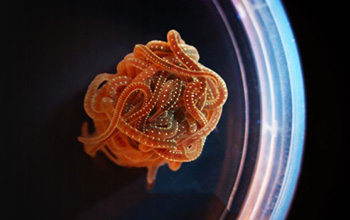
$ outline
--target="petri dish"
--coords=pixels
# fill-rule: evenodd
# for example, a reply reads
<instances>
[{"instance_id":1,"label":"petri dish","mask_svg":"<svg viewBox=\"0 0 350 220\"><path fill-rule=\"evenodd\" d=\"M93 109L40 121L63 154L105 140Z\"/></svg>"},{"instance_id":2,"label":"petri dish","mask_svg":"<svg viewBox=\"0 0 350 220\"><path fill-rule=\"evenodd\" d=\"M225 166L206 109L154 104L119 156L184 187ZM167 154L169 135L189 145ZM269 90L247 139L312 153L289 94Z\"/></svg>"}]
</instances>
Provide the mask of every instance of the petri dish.
<instances>
[{"instance_id":1,"label":"petri dish","mask_svg":"<svg viewBox=\"0 0 350 220\"><path fill-rule=\"evenodd\" d=\"M22 89L28 88L28 93L36 107L21 116L31 125L31 131L19 139L17 143L26 143L27 148L22 151L27 156L19 163L26 164L27 188L29 195L36 195L32 201L28 195L20 204L27 208L33 216L48 218L53 216L66 219L281 219L286 217L295 188L301 162L305 122L305 112L302 76L295 40L281 2L277 0L196 0L190 1L180 0L162 2L150 1L120 2L116 1L66 2L62 1L40 5L40 12L28 15L27 32L29 36L21 56L29 57L19 64L36 70L37 80L23 81ZM146 169L118 167L108 160L102 153L93 158L84 154L82 146L75 138L80 135L80 126L87 118L83 111L83 98L89 82L100 72L115 72L115 66L126 54L131 52L134 45L156 39L163 40L170 29L176 29L187 43L196 47L201 57L200 62L219 73L227 84L229 94L218 126L208 137L202 155L195 161L184 164L178 172L172 172L165 166L160 169L154 187L150 190L146 189ZM46 82L56 82L52 86Z\"/></svg>"}]
</instances>

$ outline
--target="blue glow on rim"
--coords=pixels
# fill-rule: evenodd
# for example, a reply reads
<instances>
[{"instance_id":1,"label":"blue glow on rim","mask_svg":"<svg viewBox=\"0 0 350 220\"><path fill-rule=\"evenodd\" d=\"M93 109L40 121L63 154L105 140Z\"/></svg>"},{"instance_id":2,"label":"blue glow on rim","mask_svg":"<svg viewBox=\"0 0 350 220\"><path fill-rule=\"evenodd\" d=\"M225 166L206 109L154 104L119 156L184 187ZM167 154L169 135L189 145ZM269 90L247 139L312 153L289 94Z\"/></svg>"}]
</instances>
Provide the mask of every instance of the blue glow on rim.
<instances>
[{"instance_id":1,"label":"blue glow on rim","mask_svg":"<svg viewBox=\"0 0 350 220\"><path fill-rule=\"evenodd\" d=\"M253 55L257 65L262 105L262 113L263 125L261 131L260 152L258 157L254 176L251 182L245 203L242 208L239 219L251 218L258 219L282 219L286 217L293 197L300 170L303 148L305 125L305 102L302 75L296 43L288 20L280 0L231 0L235 7L244 26L252 47ZM276 137L282 139L286 142L276 142Z\"/></svg>"},{"instance_id":2,"label":"blue glow on rim","mask_svg":"<svg viewBox=\"0 0 350 220\"><path fill-rule=\"evenodd\" d=\"M266 3L270 9L280 36L287 62L290 81L292 100L292 110L293 114L292 121L291 137L290 150L288 162L285 175L285 179L281 189L279 197L271 217L271 219L282 219L286 217L295 191L297 181L300 171L303 148L305 125L305 107L304 88L302 76L302 72L297 48L294 36L281 2L278 0L266 0Z\"/></svg>"}]
</instances>

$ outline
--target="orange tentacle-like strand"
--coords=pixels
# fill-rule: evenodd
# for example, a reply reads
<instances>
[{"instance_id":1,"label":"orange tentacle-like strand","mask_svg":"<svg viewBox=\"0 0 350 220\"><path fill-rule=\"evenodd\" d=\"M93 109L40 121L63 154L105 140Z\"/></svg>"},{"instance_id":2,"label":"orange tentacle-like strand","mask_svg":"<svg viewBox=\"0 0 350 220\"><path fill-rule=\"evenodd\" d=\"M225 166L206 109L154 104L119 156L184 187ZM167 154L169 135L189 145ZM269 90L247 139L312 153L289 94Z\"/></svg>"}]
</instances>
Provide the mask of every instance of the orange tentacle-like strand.
<instances>
[{"instance_id":1,"label":"orange tentacle-like strand","mask_svg":"<svg viewBox=\"0 0 350 220\"><path fill-rule=\"evenodd\" d=\"M96 152L101 151L114 163L121 166L136 167L148 167L147 183L151 185L155 180L158 168L163 165L168 164L169 168L174 171L178 170L183 162L193 161L199 157L202 151L206 138L216 126L221 116L222 108L227 98L227 88L223 79L216 73L198 62L199 56L196 48L186 44L177 31L172 30L167 33L167 42L155 40L143 45L139 44L135 46L133 53L127 55L117 66L117 73L113 74L103 73L98 75L91 83L85 96L84 105L85 111L93 121L95 129L94 134L89 134L87 123L83 124L82 133L78 140L83 143L85 152L91 156L95 156Z\"/></svg>"}]
</instances>

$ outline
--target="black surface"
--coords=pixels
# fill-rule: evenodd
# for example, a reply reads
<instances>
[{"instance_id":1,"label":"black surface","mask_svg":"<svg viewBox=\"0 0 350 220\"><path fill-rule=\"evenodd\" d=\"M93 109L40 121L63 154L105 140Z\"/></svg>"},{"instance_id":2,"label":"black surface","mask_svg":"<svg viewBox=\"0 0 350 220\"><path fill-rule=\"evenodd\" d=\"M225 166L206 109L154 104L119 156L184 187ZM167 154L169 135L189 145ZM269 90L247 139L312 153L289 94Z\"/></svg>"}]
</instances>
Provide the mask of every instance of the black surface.
<instances>
[{"instance_id":1,"label":"black surface","mask_svg":"<svg viewBox=\"0 0 350 220\"><path fill-rule=\"evenodd\" d=\"M11 215L10 219L35 217L37 219L69 219L78 216L82 218L99 210L117 210L113 202L117 191L122 188L135 187L131 183L144 185L145 169L128 169L115 166L100 154L94 161L82 152L82 147L76 142L72 142L80 132L80 126L85 117L81 108L84 91L94 75L100 72L113 72L116 63L127 53L131 51L135 42L144 43L152 39L163 38L169 27L167 22L143 16L142 9L148 9L160 16L173 15L172 28L180 27L181 23L177 17L187 20L199 15L199 11L194 10L189 13L177 13L176 8L186 9L186 4L165 7L161 5L153 6L146 3L130 14L129 10L136 2L124 3L124 9L117 16L107 9L119 1L107 1L90 4L80 1L69 2L59 1L53 2L11 1L3 4L3 31L4 61L6 69L2 68L1 79L3 117L2 130L3 141L0 147L4 149L1 154L4 172L1 178L4 183L2 200L4 209ZM338 3L325 1L319 2L294 0L284 2L288 14L299 46L305 81L307 105L307 130L302 170L298 186L288 219L334 219L346 213L346 190L347 158L345 140L345 107L349 92L345 89L349 72L345 46L347 7ZM171 197L174 203L190 198L189 204L198 203L197 209L181 216L201 218L199 214L209 214L199 211L208 209L208 204L220 211L223 205L216 198L204 193L187 193ZM149 196L141 189L133 191L135 194L122 195L126 200L132 198L149 204L149 208L153 208L166 198L167 194L157 193L157 197ZM183 28L180 32L185 31L186 41L197 43L198 36L190 34L193 30L215 36L215 21L206 19L207 27L197 26ZM123 21L115 31L108 21L115 16ZM205 63L214 66L217 61L207 56L203 56ZM64 73L86 72L88 76L83 78L76 74L64 75ZM137 208L137 202L130 207L126 201L124 211ZM138 35L131 34L130 24L139 31ZM121 213L105 212L107 217L116 216ZM214 45L204 45L209 50L217 50ZM123 33L129 37L124 39L118 32ZM98 20L94 19L97 14L101 15ZM146 26L143 22L153 24ZM147 35L147 39L140 37Z\"/></svg>"},{"instance_id":2,"label":"black surface","mask_svg":"<svg viewBox=\"0 0 350 220\"><path fill-rule=\"evenodd\" d=\"M346 114L346 104L349 100L348 79L349 72L348 67L348 33L344 33L348 30L348 8L340 3L325 1L310 1L294 0L292 1L284 1L285 8L289 16L297 41L301 57L306 90L307 112L307 123L305 147L302 170L294 201L292 205L288 219L345 219L348 214L348 198L345 193L348 189L348 154L349 145L345 141L345 136L348 132L345 125L348 120Z\"/></svg>"}]
</instances>

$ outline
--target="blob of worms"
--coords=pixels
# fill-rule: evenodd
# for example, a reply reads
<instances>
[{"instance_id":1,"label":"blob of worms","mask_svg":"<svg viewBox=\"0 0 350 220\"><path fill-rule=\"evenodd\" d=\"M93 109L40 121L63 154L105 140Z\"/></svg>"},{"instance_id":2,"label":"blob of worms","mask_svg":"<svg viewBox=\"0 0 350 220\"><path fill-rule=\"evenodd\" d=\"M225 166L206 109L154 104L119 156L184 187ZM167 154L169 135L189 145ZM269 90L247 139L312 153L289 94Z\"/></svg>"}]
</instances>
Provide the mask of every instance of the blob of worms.
<instances>
[{"instance_id":1,"label":"blob of worms","mask_svg":"<svg viewBox=\"0 0 350 220\"><path fill-rule=\"evenodd\" d=\"M94 157L98 151L102 151L109 159L119 166L134 167L148 167L147 180L148 184L153 184L159 167L167 164L170 169L174 171L178 170L183 162L189 162L195 160L201 155L206 138L216 127L221 116L223 106L227 98L227 87L222 78L215 72L199 63L199 55L196 48L185 43L178 32L174 30L170 30L167 35L167 42L156 40L150 41L145 45L139 44L135 45L133 52L127 55L117 66L117 73L113 74L107 73L102 73L96 76L89 86L85 96L84 107L87 114L93 121L95 132L89 135L88 124L84 123L82 127L82 133L78 140L84 144L84 149L87 154Z\"/></svg>"}]
</instances>

